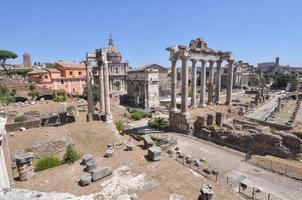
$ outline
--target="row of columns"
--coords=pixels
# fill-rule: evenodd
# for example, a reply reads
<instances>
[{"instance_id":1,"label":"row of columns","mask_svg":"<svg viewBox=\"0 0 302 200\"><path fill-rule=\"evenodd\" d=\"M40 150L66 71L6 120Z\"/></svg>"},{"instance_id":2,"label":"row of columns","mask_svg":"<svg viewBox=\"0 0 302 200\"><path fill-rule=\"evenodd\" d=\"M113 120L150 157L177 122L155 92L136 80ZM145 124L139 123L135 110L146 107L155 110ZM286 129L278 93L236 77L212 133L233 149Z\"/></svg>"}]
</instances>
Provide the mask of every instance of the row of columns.
<instances>
[{"instance_id":1,"label":"row of columns","mask_svg":"<svg viewBox=\"0 0 302 200\"><path fill-rule=\"evenodd\" d=\"M221 75L221 68L222 60L218 60L216 63L216 71L215 88L214 92L214 67L215 61L209 61L209 70L208 93L208 103L209 105L213 103L219 104L220 102ZM188 68L187 64L188 58L181 58L182 64L182 79L181 77L182 82L181 93L181 113L187 113L188 109ZM176 68L177 58L172 58L171 61L172 68L171 93L171 111L177 111L176 102L176 85L177 81ZM206 60L200 60L201 64L200 77L201 77L200 96L200 100L199 104L201 107L205 107L206 79ZM234 60L228 60L227 90L226 97L226 104L229 105L231 104L233 81L233 68ZM197 61L196 59L191 59L192 65L192 83L191 88L192 92L191 99L191 105L193 108L197 106L196 100L197 86L197 71L196 67Z\"/></svg>"}]
</instances>

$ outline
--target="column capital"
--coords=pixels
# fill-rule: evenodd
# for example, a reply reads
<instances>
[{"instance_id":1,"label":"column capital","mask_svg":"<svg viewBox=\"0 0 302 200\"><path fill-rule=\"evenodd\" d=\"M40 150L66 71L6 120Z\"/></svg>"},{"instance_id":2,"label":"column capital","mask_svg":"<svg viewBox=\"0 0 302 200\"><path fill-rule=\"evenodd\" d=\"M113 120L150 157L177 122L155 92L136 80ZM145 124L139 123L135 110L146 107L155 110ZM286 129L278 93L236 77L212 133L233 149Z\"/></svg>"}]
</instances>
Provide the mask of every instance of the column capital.
<instances>
[{"instance_id":1,"label":"column capital","mask_svg":"<svg viewBox=\"0 0 302 200\"><path fill-rule=\"evenodd\" d=\"M204 66L207 61L203 59L200 59L200 61Z\"/></svg>"},{"instance_id":2,"label":"column capital","mask_svg":"<svg viewBox=\"0 0 302 200\"><path fill-rule=\"evenodd\" d=\"M209 61L210 67L213 67L214 63L214 61L212 60Z\"/></svg>"},{"instance_id":3,"label":"column capital","mask_svg":"<svg viewBox=\"0 0 302 200\"><path fill-rule=\"evenodd\" d=\"M182 55L178 58L182 61L188 61L189 57L185 55Z\"/></svg>"},{"instance_id":4,"label":"column capital","mask_svg":"<svg viewBox=\"0 0 302 200\"><path fill-rule=\"evenodd\" d=\"M228 60L229 65L230 64L234 64L234 60L233 59L229 59L231 60Z\"/></svg>"},{"instance_id":5,"label":"column capital","mask_svg":"<svg viewBox=\"0 0 302 200\"><path fill-rule=\"evenodd\" d=\"M195 59L190 59L191 62L195 64L196 64L197 60Z\"/></svg>"},{"instance_id":6,"label":"column capital","mask_svg":"<svg viewBox=\"0 0 302 200\"><path fill-rule=\"evenodd\" d=\"M217 65L221 65L223 61L224 60L218 60L216 61Z\"/></svg>"}]
</instances>

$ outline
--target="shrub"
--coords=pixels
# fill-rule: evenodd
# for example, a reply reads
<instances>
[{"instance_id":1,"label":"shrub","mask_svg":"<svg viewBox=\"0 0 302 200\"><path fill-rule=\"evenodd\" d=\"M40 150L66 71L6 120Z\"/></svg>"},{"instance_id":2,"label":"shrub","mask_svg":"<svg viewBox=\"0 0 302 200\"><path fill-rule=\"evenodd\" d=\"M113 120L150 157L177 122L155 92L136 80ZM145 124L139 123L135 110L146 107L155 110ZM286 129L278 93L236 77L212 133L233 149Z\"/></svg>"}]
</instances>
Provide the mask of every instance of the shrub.
<instances>
[{"instance_id":1,"label":"shrub","mask_svg":"<svg viewBox=\"0 0 302 200\"><path fill-rule=\"evenodd\" d=\"M62 102L66 101L66 97L64 92L55 92L53 95L53 100L56 102Z\"/></svg>"},{"instance_id":2,"label":"shrub","mask_svg":"<svg viewBox=\"0 0 302 200\"><path fill-rule=\"evenodd\" d=\"M138 133L138 135L142 136L146 134L145 130L139 130Z\"/></svg>"},{"instance_id":3,"label":"shrub","mask_svg":"<svg viewBox=\"0 0 302 200\"><path fill-rule=\"evenodd\" d=\"M36 89L36 86L33 84L32 83L29 87L29 89L33 91L34 90Z\"/></svg>"},{"instance_id":4,"label":"shrub","mask_svg":"<svg viewBox=\"0 0 302 200\"><path fill-rule=\"evenodd\" d=\"M5 88L1 86L0 87L0 102L2 102L4 104L9 105L10 103L14 103L16 101L14 95L15 97L16 91L14 88L12 91L11 91L6 88Z\"/></svg>"},{"instance_id":5,"label":"shrub","mask_svg":"<svg viewBox=\"0 0 302 200\"><path fill-rule=\"evenodd\" d=\"M32 97L31 98L31 99L35 99L34 98L39 96L39 92L35 91L30 91L29 93L28 91L28 96Z\"/></svg>"},{"instance_id":6,"label":"shrub","mask_svg":"<svg viewBox=\"0 0 302 200\"><path fill-rule=\"evenodd\" d=\"M161 117L157 117L153 118L148 121L148 125L152 128L159 129L159 130L163 130L168 126L168 122L165 118Z\"/></svg>"},{"instance_id":7,"label":"shrub","mask_svg":"<svg viewBox=\"0 0 302 200\"><path fill-rule=\"evenodd\" d=\"M26 116L22 115L23 116L17 116L14 120L14 122L25 122L27 120Z\"/></svg>"},{"instance_id":8,"label":"shrub","mask_svg":"<svg viewBox=\"0 0 302 200\"><path fill-rule=\"evenodd\" d=\"M62 164L62 162L58 157L52 156L45 156L47 157L43 157L39 159L38 160L35 166L35 169L34 169L36 172L45 170L51 168L56 167Z\"/></svg>"},{"instance_id":9,"label":"shrub","mask_svg":"<svg viewBox=\"0 0 302 200\"><path fill-rule=\"evenodd\" d=\"M146 112L142 111L144 110L138 109L133 109L129 108L128 111L130 114L131 112L131 119L135 120L139 120L143 118L150 118L152 117L152 113Z\"/></svg>"},{"instance_id":10,"label":"shrub","mask_svg":"<svg viewBox=\"0 0 302 200\"><path fill-rule=\"evenodd\" d=\"M81 156L80 155L75 148L74 145L68 145L68 147L66 149L65 155L63 157L63 162L66 163L72 163L79 159L80 159Z\"/></svg>"},{"instance_id":11,"label":"shrub","mask_svg":"<svg viewBox=\"0 0 302 200\"><path fill-rule=\"evenodd\" d=\"M124 129L124 122L121 120L119 120L115 122L116 127L119 132L122 132Z\"/></svg>"},{"instance_id":12,"label":"shrub","mask_svg":"<svg viewBox=\"0 0 302 200\"><path fill-rule=\"evenodd\" d=\"M31 147L26 147L24 150L24 152L33 152L33 148Z\"/></svg>"}]
</instances>

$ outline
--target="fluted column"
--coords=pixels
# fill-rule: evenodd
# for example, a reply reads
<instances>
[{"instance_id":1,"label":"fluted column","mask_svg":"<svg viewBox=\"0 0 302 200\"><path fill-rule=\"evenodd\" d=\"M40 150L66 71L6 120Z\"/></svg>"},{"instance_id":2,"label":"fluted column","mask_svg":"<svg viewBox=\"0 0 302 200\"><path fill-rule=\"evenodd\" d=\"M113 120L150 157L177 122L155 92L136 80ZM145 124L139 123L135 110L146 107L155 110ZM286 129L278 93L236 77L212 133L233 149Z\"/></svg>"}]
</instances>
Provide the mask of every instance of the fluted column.
<instances>
[{"instance_id":1,"label":"fluted column","mask_svg":"<svg viewBox=\"0 0 302 200\"><path fill-rule=\"evenodd\" d=\"M200 105L201 107L205 107L205 91L206 85L205 87L206 81L206 69L205 64L206 66L206 62L205 60L201 60L201 71L200 76L201 84L200 89L201 87L200 92Z\"/></svg>"},{"instance_id":2,"label":"fluted column","mask_svg":"<svg viewBox=\"0 0 302 200\"><path fill-rule=\"evenodd\" d=\"M171 59L171 63L172 67L171 65L172 70L171 75L171 111L175 111L177 110L176 103L176 86L177 80L176 67L177 59L173 59L175 58Z\"/></svg>"},{"instance_id":3,"label":"fluted column","mask_svg":"<svg viewBox=\"0 0 302 200\"><path fill-rule=\"evenodd\" d=\"M102 62L100 60L98 63L99 82L99 99L100 107L100 111L102 114L105 110L104 93L104 80L103 69L104 67Z\"/></svg>"},{"instance_id":4,"label":"fluted column","mask_svg":"<svg viewBox=\"0 0 302 200\"><path fill-rule=\"evenodd\" d=\"M105 60L103 59L104 66L103 70L104 80L104 90L105 106L105 114L107 118L106 120L109 119L111 119L112 115L111 116L110 101L110 97L109 90L110 92L109 85L109 77L108 68L108 64L107 60Z\"/></svg>"},{"instance_id":5,"label":"fluted column","mask_svg":"<svg viewBox=\"0 0 302 200\"><path fill-rule=\"evenodd\" d=\"M232 101L232 96L233 80L233 68L234 60L228 60L228 66L227 83L227 88L226 99L226 103L227 105L231 105Z\"/></svg>"},{"instance_id":6,"label":"fluted column","mask_svg":"<svg viewBox=\"0 0 302 200\"><path fill-rule=\"evenodd\" d=\"M192 75L191 90L191 107L195 108L196 106L196 62L198 62L194 59L190 61L192 61Z\"/></svg>"},{"instance_id":7,"label":"fluted column","mask_svg":"<svg viewBox=\"0 0 302 200\"><path fill-rule=\"evenodd\" d=\"M220 104L220 98L221 82L221 68L222 60L218 60L217 63L216 77L215 90L215 102L216 104Z\"/></svg>"},{"instance_id":8,"label":"fluted column","mask_svg":"<svg viewBox=\"0 0 302 200\"><path fill-rule=\"evenodd\" d=\"M209 63L209 75L208 90L208 103L209 105L213 103L213 96L214 80L214 71L213 67L214 63L215 62L211 61Z\"/></svg>"},{"instance_id":9,"label":"fluted column","mask_svg":"<svg viewBox=\"0 0 302 200\"><path fill-rule=\"evenodd\" d=\"M181 105L181 112L183 113L187 113L188 111L188 73L187 58L185 57L181 59L182 61L182 88Z\"/></svg>"}]
</instances>

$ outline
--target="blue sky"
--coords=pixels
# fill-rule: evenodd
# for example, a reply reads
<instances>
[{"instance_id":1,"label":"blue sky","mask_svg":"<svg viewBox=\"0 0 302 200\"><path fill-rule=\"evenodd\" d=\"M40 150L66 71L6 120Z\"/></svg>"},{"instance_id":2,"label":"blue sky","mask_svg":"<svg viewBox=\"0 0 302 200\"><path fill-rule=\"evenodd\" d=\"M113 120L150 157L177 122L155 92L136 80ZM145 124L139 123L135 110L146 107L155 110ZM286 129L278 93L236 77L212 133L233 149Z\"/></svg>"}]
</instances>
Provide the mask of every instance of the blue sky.
<instances>
[{"instance_id":1,"label":"blue sky","mask_svg":"<svg viewBox=\"0 0 302 200\"><path fill-rule=\"evenodd\" d=\"M128 60L131 66L138 67L145 64L157 63L166 67L170 66L168 53L164 48L177 44L188 44L191 39L202 37L207 41L210 48L221 50L231 50L236 60L241 60L254 64L265 61L273 61L276 56L280 56L280 63L296 66L302 66L302 11L302 0L127 0L14 0L0 0L1 19L0 38L0 49L6 49L16 52L20 57L13 62L18 63L22 62L22 55L25 51L30 53L33 61L53 62L57 60L80 61L84 59L86 52L92 52L97 48L107 46L110 33L112 33L115 43L122 53L124 60Z\"/></svg>"}]
</instances>

